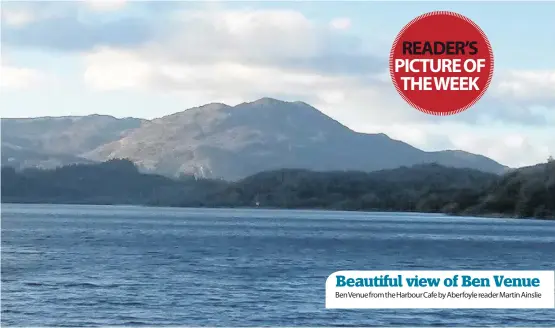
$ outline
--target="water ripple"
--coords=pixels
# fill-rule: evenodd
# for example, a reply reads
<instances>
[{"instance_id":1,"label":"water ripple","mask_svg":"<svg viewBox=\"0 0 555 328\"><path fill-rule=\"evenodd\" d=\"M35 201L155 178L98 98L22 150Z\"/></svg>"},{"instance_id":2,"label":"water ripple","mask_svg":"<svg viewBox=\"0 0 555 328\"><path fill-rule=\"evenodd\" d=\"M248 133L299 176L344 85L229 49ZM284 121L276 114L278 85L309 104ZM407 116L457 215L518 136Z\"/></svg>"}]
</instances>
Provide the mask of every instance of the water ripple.
<instances>
[{"instance_id":1,"label":"water ripple","mask_svg":"<svg viewBox=\"0 0 555 328\"><path fill-rule=\"evenodd\" d=\"M555 262L555 222L458 218L425 214L298 211L170 209L98 206L2 205L2 326L150 326L154 325L225 326L378 326L555 326L553 310L325 310L324 305L324 281L330 273L343 269L379 270L398 269L495 269L552 269Z\"/></svg>"}]
</instances>

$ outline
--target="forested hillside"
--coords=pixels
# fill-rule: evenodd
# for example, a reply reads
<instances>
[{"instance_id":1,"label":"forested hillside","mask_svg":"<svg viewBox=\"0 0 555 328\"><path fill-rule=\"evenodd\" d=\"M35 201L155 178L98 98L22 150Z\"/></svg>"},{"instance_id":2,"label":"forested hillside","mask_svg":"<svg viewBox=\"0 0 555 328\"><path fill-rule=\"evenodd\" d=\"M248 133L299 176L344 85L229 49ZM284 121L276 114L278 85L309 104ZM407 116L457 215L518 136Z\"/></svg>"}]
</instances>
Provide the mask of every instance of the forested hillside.
<instances>
[{"instance_id":1,"label":"forested hillside","mask_svg":"<svg viewBox=\"0 0 555 328\"><path fill-rule=\"evenodd\" d=\"M439 212L452 200L462 194L475 193L497 180L496 175L468 169L447 168L439 165L427 164L369 173L357 172L315 172L303 170L281 170L260 173L229 185L211 196L207 201L211 201L210 205L241 206L252 206L257 202L262 206L285 208L317 208L351 210L374 210Z\"/></svg>"},{"instance_id":2,"label":"forested hillside","mask_svg":"<svg viewBox=\"0 0 555 328\"><path fill-rule=\"evenodd\" d=\"M498 213L512 215L519 217L551 218L555 217L555 162L551 157L547 163L520 169L507 174L501 177L492 185L484 190L478 195L471 197L463 204L460 203L455 212L467 214L493 214Z\"/></svg>"},{"instance_id":3,"label":"forested hillside","mask_svg":"<svg viewBox=\"0 0 555 328\"><path fill-rule=\"evenodd\" d=\"M217 181L188 179L174 180L163 176L140 173L132 162L125 160L113 160L102 163L96 164L74 164L51 170L27 169L19 172L10 167L3 167L1 184L2 192L2 202L35 203L119 204L170 204L183 201L192 201L196 197L202 197L203 189L214 190L213 184L218 185L222 183Z\"/></svg>"},{"instance_id":4,"label":"forested hillside","mask_svg":"<svg viewBox=\"0 0 555 328\"><path fill-rule=\"evenodd\" d=\"M229 182L221 180L199 179L192 176L183 176L179 179L171 179L163 176L140 173L132 162L125 160L113 160L99 164L76 164L52 170L29 169L21 171L6 167L2 167L2 202L41 203L124 204L195 207L242 207L335 209L341 210L394 211L441 212L450 214L548 218L555 217L555 162L517 170L502 176L469 169L450 168L434 164L425 164L367 173L350 171L318 172L303 170L284 169L259 173L235 182Z\"/></svg>"}]
</instances>

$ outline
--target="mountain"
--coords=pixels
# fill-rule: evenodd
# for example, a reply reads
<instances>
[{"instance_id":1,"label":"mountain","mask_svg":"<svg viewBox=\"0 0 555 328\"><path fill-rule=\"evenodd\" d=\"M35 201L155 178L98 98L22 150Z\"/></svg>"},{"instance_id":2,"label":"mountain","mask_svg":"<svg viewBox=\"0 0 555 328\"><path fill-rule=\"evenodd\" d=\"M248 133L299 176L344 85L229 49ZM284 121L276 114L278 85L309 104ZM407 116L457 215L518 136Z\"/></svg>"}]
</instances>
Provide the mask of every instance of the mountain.
<instances>
[{"instance_id":1,"label":"mountain","mask_svg":"<svg viewBox=\"0 0 555 328\"><path fill-rule=\"evenodd\" d=\"M451 167L477 169L487 172L500 173L506 171L506 167L486 157L461 151L425 152L400 141L394 140L383 134L371 134L357 133L303 102L286 102L270 98L263 98L256 101L232 106L216 103L201 106L149 121L135 118L118 119L111 116L98 115L63 117L46 117L22 119L2 119L2 163L19 168L33 167L50 168L73 163L103 162L110 159L127 158L137 164L141 171L173 176L188 174L200 177L236 180L258 172L285 168L321 171L346 170L371 171L425 163L436 163Z\"/></svg>"},{"instance_id":2,"label":"mountain","mask_svg":"<svg viewBox=\"0 0 555 328\"><path fill-rule=\"evenodd\" d=\"M118 119L111 116L99 115L91 115L89 116L47 117L33 118L2 118L1 123L2 149L2 163L20 168L31 167L37 167L50 168L72 163L89 163L92 161L79 156L104 144L119 139L124 136L127 131L141 126L145 120L130 118Z\"/></svg>"},{"instance_id":3,"label":"mountain","mask_svg":"<svg viewBox=\"0 0 555 328\"><path fill-rule=\"evenodd\" d=\"M394 140L383 134L371 134L357 133L303 102L286 102L268 98L263 98L256 101L244 103L232 107L224 104L214 103L190 109L144 123L138 128L131 130L120 139L109 142L83 154L85 158L96 161L103 161L116 158L128 158L144 170L171 176L190 174L202 177L236 180L258 172L283 168L304 169L319 171L345 170L370 171L434 162L451 167L472 168L488 172L501 173L507 168L486 157L458 151L425 152L400 141Z\"/></svg>"}]
</instances>

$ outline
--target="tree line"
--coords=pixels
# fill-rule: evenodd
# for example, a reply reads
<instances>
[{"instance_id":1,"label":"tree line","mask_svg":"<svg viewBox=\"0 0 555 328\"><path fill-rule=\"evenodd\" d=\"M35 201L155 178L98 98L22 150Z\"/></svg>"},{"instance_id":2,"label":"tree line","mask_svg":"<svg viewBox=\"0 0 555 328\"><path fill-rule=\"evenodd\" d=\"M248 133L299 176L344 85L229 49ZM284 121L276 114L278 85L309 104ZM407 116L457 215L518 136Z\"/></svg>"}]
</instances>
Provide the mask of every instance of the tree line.
<instances>
[{"instance_id":1,"label":"tree line","mask_svg":"<svg viewBox=\"0 0 555 328\"><path fill-rule=\"evenodd\" d=\"M367 173L346 171L322 172L294 169L285 169L258 173L238 181L228 181L212 179L201 179L190 176L173 179L164 176L141 173L133 163L124 158L96 164L74 164L50 170L30 169L18 171L10 167L2 167L1 180L2 202L25 203L114 204L193 207L247 207L352 210L365 211L392 211L444 213L458 215L488 215L514 217L528 217L553 219L555 215L555 161L513 171L501 176L470 169L453 168L432 164L425 164Z\"/></svg>"}]
</instances>

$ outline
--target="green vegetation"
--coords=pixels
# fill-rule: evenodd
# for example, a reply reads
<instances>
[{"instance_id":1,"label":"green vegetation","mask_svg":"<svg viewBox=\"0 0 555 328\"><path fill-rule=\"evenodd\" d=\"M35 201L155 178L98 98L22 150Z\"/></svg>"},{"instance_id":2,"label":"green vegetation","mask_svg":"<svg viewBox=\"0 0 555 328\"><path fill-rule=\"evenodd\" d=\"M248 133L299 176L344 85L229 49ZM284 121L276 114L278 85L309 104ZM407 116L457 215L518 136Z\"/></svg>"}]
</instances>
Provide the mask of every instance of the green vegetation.
<instances>
[{"instance_id":1,"label":"green vegetation","mask_svg":"<svg viewBox=\"0 0 555 328\"><path fill-rule=\"evenodd\" d=\"M555 162L519 169L502 176L470 169L450 168L434 164L426 164L368 173L346 171L326 172L286 169L259 173L235 182L219 180L197 179L192 176L184 176L179 179L171 179L163 176L140 173L132 162L125 160L113 160L99 164L75 164L51 170L30 169L19 171L9 167L2 167L2 202L35 203L123 204L195 207L253 207L258 206L268 208L310 208L348 210L440 212L458 215L486 215L518 217L555 218Z\"/></svg>"},{"instance_id":2,"label":"green vegetation","mask_svg":"<svg viewBox=\"0 0 555 328\"><path fill-rule=\"evenodd\" d=\"M98 164L74 164L51 170L27 169L18 172L10 167L3 167L1 175L2 202L33 203L102 204L141 204L164 205L180 201L194 201L193 197L202 197L202 189L213 190L213 184L218 185L218 182L207 180L196 181L192 179L174 180L158 175L141 174L132 162L125 160L112 160Z\"/></svg>"},{"instance_id":3,"label":"green vegetation","mask_svg":"<svg viewBox=\"0 0 555 328\"><path fill-rule=\"evenodd\" d=\"M500 177L495 183L484 190L472 201L470 205L460 209L460 212L466 214L496 214L509 215L517 217L555 218L555 162L551 158L546 164L542 164L517 170Z\"/></svg>"}]
</instances>

